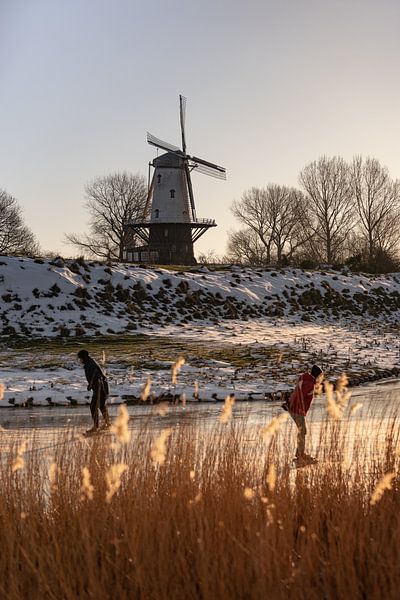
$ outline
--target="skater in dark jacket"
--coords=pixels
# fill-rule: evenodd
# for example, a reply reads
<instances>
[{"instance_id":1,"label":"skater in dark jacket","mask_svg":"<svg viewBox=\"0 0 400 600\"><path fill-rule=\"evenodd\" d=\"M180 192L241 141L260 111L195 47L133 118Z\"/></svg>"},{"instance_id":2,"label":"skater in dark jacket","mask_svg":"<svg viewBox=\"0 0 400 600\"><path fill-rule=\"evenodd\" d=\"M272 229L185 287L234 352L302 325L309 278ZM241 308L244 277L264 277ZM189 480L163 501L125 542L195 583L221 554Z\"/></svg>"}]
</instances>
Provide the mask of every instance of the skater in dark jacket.
<instances>
[{"instance_id":1,"label":"skater in dark jacket","mask_svg":"<svg viewBox=\"0 0 400 600\"><path fill-rule=\"evenodd\" d=\"M316 365L313 365L310 372L306 372L301 375L295 388L291 394L288 401L283 407L286 411L287 410L298 428L296 462L300 464L311 462L316 462L313 458L305 452L305 440L307 431L306 426L306 415L309 409L314 396L314 389L318 379L322 378L322 369Z\"/></svg>"},{"instance_id":2,"label":"skater in dark jacket","mask_svg":"<svg viewBox=\"0 0 400 600\"><path fill-rule=\"evenodd\" d=\"M90 407L91 413L93 420L93 427L85 433L93 433L99 430L99 415L98 411L100 410L104 419L104 429L110 426L111 422L106 405L106 402L109 391L107 378L98 363L90 356L87 350L80 350L78 353L78 357L83 365L86 377L88 383L87 390L93 392Z\"/></svg>"}]
</instances>

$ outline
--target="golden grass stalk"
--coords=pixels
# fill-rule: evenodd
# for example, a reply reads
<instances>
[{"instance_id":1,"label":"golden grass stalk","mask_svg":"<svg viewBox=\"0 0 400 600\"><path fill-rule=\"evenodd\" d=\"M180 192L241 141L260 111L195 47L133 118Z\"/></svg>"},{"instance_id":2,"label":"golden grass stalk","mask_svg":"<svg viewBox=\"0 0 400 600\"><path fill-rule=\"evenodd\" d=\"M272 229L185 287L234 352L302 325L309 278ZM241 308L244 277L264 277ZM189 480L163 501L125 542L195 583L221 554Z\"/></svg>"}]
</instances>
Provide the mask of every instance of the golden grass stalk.
<instances>
[{"instance_id":1,"label":"golden grass stalk","mask_svg":"<svg viewBox=\"0 0 400 600\"><path fill-rule=\"evenodd\" d=\"M16 458L12 466L12 471L13 473L23 469L25 465L25 461L24 456L26 449L26 442L24 441L19 445Z\"/></svg>"},{"instance_id":2,"label":"golden grass stalk","mask_svg":"<svg viewBox=\"0 0 400 600\"><path fill-rule=\"evenodd\" d=\"M105 498L107 503L110 503L113 497L119 489L121 484L121 478L124 472L128 469L128 465L122 463L111 465L106 474L105 478L106 480L107 489Z\"/></svg>"},{"instance_id":3,"label":"golden grass stalk","mask_svg":"<svg viewBox=\"0 0 400 600\"><path fill-rule=\"evenodd\" d=\"M245 487L243 493L245 499L247 500L251 500L255 498L256 494L256 493L253 489L249 487Z\"/></svg>"},{"instance_id":4,"label":"golden grass stalk","mask_svg":"<svg viewBox=\"0 0 400 600\"><path fill-rule=\"evenodd\" d=\"M275 417L265 426L261 430L261 434L263 438L265 443L269 442L270 439L275 436L275 435L280 429L283 423L288 418L288 414L285 412Z\"/></svg>"},{"instance_id":5,"label":"golden grass stalk","mask_svg":"<svg viewBox=\"0 0 400 600\"><path fill-rule=\"evenodd\" d=\"M336 384L336 391L339 393L343 393L347 390L348 382L348 378L346 374L342 373L339 377Z\"/></svg>"},{"instance_id":6,"label":"golden grass stalk","mask_svg":"<svg viewBox=\"0 0 400 600\"><path fill-rule=\"evenodd\" d=\"M219 417L219 421L223 424L225 424L231 419L233 407L235 403L235 398L233 394L226 396L225 401L221 413Z\"/></svg>"},{"instance_id":7,"label":"golden grass stalk","mask_svg":"<svg viewBox=\"0 0 400 600\"><path fill-rule=\"evenodd\" d=\"M314 395L317 396L321 396L323 392L324 374L322 373L316 378L316 382L314 388Z\"/></svg>"},{"instance_id":8,"label":"golden grass stalk","mask_svg":"<svg viewBox=\"0 0 400 600\"><path fill-rule=\"evenodd\" d=\"M332 419L336 420L340 420L342 417L342 408L340 404L336 402L334 391L334 387L332 383L325 381L324 388L325 386L326 400L326 410L328 414Z\"/></svg>"},{"instance_id":9,"label":"golden grass stalk","mask_svg":"<svg viewBox=\"0 0 400 600\"><path fill-rule=\"evenodd\" d=\"M128 427L129 421L129 414L127 408L125 404L120 404L118 411L118 416L114 421L110 429L112 433L116 435L117 439L120 444L128 444L131 438L131 434Z\"/></svg>"},{"instance_id":10,"label":"golden grass stalk","mask_svg":"<svg viewBox=\"0 0 400 600\"><path fill-rule=\"evenodd\" d=\"M400 417L389 409L385 416L380 397L378 406L364 405L362 419L349 419L349 410L339 422L314 422L311 412L309 436L311 447L317 448L319 464L297 470L288 468L293 454L293 435L276 435L266 448L251 407L248 420L243 415L226 428L201 418L186 420L168 440L168 461L163 440L163 468L153 468L152 450L160 421L152 414L135 421L135 434L119 453L124 457L115 460L106 435L84 443L68 433L61 439L58 431L52 457L57 466L57 493L48 497L48 456L35 441L24 456L25 470L14 477L11 470L18 446L25 437L9 432L3 437L0 470L0 599L17 600L24 598L160 598L191 598L289 598L296 600L307 598L397 598L399 589L398 542L400 535L400 490L393 474L399 472ZM370 506L371 495L381 475L386 474L380 491L392 488L390 495ZM349 456L349 467L335 457ZM274 419L274 433L280 427Z\"/></svg>"},{"instance_id":11,"label":"golden grass stalk","mask_svg":"<svg viewBox=\"0 0 400 600\"><path fill-rule=\"evenodd\" d=\"M93 500L94 492L94 487L91 482L91 477L89 469L86 466L82 468L82 484L80 490L80 501L89 500Z\"/></svg>"},{"instance_id":12,"label":"golden grass stalk","mask_svg":"<svg viewBox=\"0 0 400 600\"><path fill-rule=\"evenodd\" d=\"M274 522L274 514L275 504L271 503L266 506L266 512L267 522L267 526L271 526Z\"/></svg>"},{"instance_id":13,"label":"golden grass stalk","mask_svg":"<svg viewBox=\"0 0 400 600\"><path fill-rule=\"evenodd\" d=\"M53 460L49 466L48 473L48 474L51 492L52 490L53 492L57 490L57 474L59 469L57 463Z\"/></svg>"},{"instance_id":14,"label":"golden grass stalk","mask_svg":"<svg viewBox=\"0 0 400 600\"><path fill-rule=\"evenodd\" d=\"M3 399L4 395L5 388L4 384L0 383L0 402Z\"/></svg>"},{"instance_id":15,"label":"golden grass stalk","mask_svg":"<svg viewBox=\"0 0 400 600\"><path fill-rule=\"evenodd\" d=\"M329 416L334 420L340 420L343 416L344 411L351 397L351 392L347 390L348 379L346 374L342 374L339 378L336 384L336 388L328 381L324 382L326 397L326 409Z\"/></svg>"},{"instance_id":16,"label":"golden grass stalk","mask_svg":"<svg viewBox=\"0 0 400 600\"><path fill-rule=\"evenodd\" d=\"M272 493L274 492L276 486L277 476L276 468L274 463L270 463L267 475L267 483L269 491Z\"/></svg>"},{"instance_id":17,"label":"golden grass stalk","mask_svg":"<svg viewBox=\"0 0 400 600\"><path fill-rule=\"evenodd\" d=\"M199 503L202 498L202 493L200 492L198 492L194 498L189 500L189 505L194 505Z\"/></svg>"},{"instance_id":18,"label":"golden grass stalk","mask_svg":"<svg viewBox=\"0 0 400 600\"><path fill-rule=\"evenodd\" d=\"M354 404L353 404L350 409L350 416L352 416L356 414L361 408L362 408L363 404L359 402Z\"/></svg>"},{"instance_id":19,"label":"golden grass stalk","mask_svg":"<svg viewBox=\"0 0 400 600\"><path fill-rule=\"evenodd\" d=\"M342 409L342 412L346 408L351 397L352 393L347 389L348 383L348 379L347 375L343 373L339 378L336 384L336 400L339 405Z\"/></svg>"},{"instance_id":20,"label":"golden grass stalk","mask_svg":"<svg viewBox=\"0 0 400 600\"><path fill-rule=\"evenodd\" d=\"M154 410L155 414L156 414L163 417L166 416L169 410L169 406L168 402L162 402L158 404L157 404L155 409Z\"/></svg>"},{"instance_id":21,"label":"golden grass stalk","mask_svg":"<svg viewBox=\"0 0 400 600\"><path fill-rule=\"evenodd\" d=\"M185 359L181 356L172 364L171 369L171 377L172 383L174 386L177 382L177 376L180 370L185 363Z\"/></svg>"},{"instance_id":22,"label":"golden grass stalk","mask_svg":"<svg viewBox=\"0 0 400 600\"><path fill-rule=\"evenodd\" d=\"M396 472L388 472L379 480L371 496L370 501L370 505L374 505L378 503L381 499L385 491L392 489L392 481L396 476Z\"/></svg>"},{"instance_id":23,"label":"golden grass stalk","mask_svg":"<svg viewBox=\"0 0 400 600\"><path fill-rule=\"evenodd\" d=\"M167 448L167 442L172 432L172 428L169 428L162 431L153 443L150 454L152 460L155 465L163 466L166 460Z\"/></svg>"},{"instance_id":24,"label":"golden grass stalk","mask_svg":"<svg viewBox=\"0 0 400 600\"><path fill-rule=\"evenodd\" d=\"M151 378L148 378L143 388L140 396L142 401L145 402L146 402L150 394L150 393L152 382Z\"/></svg>"}]
</instances>

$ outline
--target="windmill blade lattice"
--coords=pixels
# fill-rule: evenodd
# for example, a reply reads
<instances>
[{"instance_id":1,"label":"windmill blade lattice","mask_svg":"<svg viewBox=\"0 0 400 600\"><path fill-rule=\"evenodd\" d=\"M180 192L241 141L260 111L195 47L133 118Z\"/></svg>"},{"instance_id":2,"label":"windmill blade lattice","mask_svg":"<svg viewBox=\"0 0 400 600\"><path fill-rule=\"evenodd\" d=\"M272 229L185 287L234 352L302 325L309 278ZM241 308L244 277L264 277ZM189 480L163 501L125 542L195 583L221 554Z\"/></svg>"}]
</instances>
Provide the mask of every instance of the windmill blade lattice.
<instances>
[{"instance_id":1,"label":"windmill blade lattice","mask_svg":"<svg viewBox=\"0 0 400 600\"><path fill-rule=\"evenodd\" d=\"M160 139L148 132L147 133L147 139L148 143L152 145L170 152L173 152L182 154L181 149L178 147L171 144Z\"/></svg>"},{"instance_id":2,"label":"windmill blade lattice","mask_svg":"<svg viewBox=\"0 0 400 600\"><path fill-rule=\"evenodd\" d=\"M222 167L199 158L194 156L189 158L193 163L192 167L198 172L207 175L220 179L225 180L226 178L226 170Z\"/></svg>"},{"instance_id":3,"label":"windmill blade lattice","mask_svg":"<svg viewBox=\"0 0 400 600\"><path fill-rule=\"evenodd\" d=\"M180 95L180 121L181 129L182 145L182 149L183 153L186 153L186 140L185 129L186 107L186 99L184 96Z\"/></svg>"}]
</instances>

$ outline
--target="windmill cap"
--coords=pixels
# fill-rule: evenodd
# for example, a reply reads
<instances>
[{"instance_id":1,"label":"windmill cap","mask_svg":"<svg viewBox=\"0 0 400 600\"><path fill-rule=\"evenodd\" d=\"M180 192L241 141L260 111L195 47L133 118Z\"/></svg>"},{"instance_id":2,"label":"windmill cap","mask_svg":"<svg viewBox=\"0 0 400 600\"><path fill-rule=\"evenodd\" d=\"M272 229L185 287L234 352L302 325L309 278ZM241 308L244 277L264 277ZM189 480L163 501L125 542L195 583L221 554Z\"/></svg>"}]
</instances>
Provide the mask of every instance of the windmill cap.
<instances>
[{"instance_id":1,"label":"windmill cap","mask_svg":"<svg viewBox=\"0 0 400 600\"><path fill-rule=\"evenodd\" d=\"M153 160L154 167L181 167L184 162L183 158L177 154L170 152L161 155Z\"/></svg>"}]
</instances>

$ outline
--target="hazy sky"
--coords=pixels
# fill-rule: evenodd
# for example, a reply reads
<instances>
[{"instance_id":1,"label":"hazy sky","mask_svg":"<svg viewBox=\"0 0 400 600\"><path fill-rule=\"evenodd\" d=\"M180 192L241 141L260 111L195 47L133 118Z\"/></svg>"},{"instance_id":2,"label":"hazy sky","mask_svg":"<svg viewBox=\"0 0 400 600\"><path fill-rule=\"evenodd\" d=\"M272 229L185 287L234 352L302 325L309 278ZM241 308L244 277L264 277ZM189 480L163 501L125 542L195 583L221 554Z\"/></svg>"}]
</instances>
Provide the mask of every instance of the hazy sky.
<instances>
[{"instance_id":1,"label":"hazy sky","mask_svg":"<svg viewBox=\"0 0 400 600\"><path fill-rule=\"evenodd\" d=\"M197 251L212 249L224 253L228 229L238 227L230 212L231 202L249 188L274 183L296 185L299 171L305 164L323 154L340 155L349 160L356 153L375 156L388 166L393 177L400 178L400 2L396 0L295 0L289 1L185 0L0 0L0 187L17 197L24 209L25 219L45 249L74 255L73 248L62 244L64 232L84 232L88 218L83 206L85 184L95 177L122 170L147 174L147 165L155 150L146 143L146 130L174 144L180 144L178 105L179 92L187 96L187 151L227 167L228 180L224 182L198 174L193 176L197 215L216 219L219 226L205 234L196 246Z\"/></svg>"}]
</instances>

